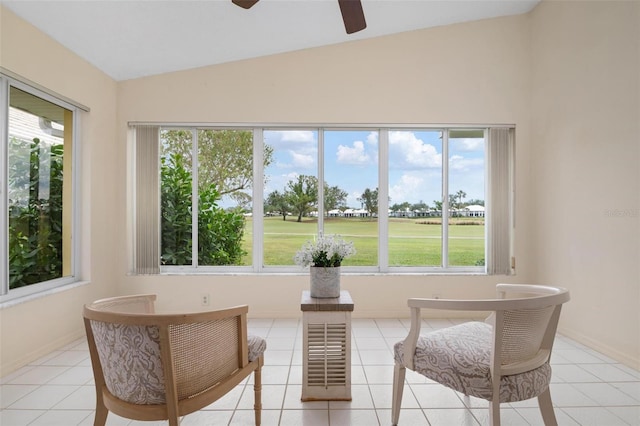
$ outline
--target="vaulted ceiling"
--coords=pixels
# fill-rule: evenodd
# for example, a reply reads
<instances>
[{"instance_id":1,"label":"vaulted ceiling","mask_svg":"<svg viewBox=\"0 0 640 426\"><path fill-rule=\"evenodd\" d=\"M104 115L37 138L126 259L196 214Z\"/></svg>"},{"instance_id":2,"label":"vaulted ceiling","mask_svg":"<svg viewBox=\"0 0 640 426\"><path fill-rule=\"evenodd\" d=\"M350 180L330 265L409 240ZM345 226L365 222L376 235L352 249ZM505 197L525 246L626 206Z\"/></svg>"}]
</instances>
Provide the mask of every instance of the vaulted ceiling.
<instances>
[{"instance_id":1,"label":"vaulted ceiling","mask_svg":"<svg viewBox=\"0 0 640 426\"><path fill-rule=\"evenodd\" d=\"M540 0L361 0L366 22L366 29L347 35L337 0L261 0L249 9L244 9L226 0L1 0L1 4L118 81L308 48L322 46L442 25L529 12Z\"/></svg>"}]
</instances>

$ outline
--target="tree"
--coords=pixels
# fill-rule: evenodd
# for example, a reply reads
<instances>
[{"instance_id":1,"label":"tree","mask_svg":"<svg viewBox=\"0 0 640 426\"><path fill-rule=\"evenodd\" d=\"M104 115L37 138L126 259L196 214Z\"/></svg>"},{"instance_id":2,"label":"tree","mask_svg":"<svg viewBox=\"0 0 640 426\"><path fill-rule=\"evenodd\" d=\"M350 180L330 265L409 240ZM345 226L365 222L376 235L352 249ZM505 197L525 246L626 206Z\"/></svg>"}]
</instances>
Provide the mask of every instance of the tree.
<instances>
[{"instance_id":1,"label":"tree","mask_svg":"<svg viewBox=\"0 0 640 426\"><path fill-rule=\"evenodd\" d=\"M317 207L317 177L306 175L299 175L297 180L288 181L287 199L293 210L298 215L297 222L301 222L303 216L309 213L311 209Z\"/></svg>"},{"instance_id":2,"label":"tree","mask_svg":"<svg viewBox=\"0 0 640 426\"><path fill-rule=\"evenodd\" d=\"M324 202L325 216L331 210L346 206L346 201L348 193L337 186L330 187L325 182L324 189Z\"/></svg>"},{"instance_id":3,"label":"tree","mask_svg":"<svg viewBox=\"0 0 640 426\"><path fill-rule=\"evenodd\" d=\"M200 190L212 186L218 191L220 198L227 195L236 201L240 207L250 203L251 198L247 191L252 188L253 176L253 133L248 130L229 130L199 129L197 133L198 137L198 182ZM162 132L161 141L162 139L163 152L181 155L186 169L190 170L192 166L192 132L188 130L167 130ZM266 169L273 161L273 148L268 145L264 145L263 164Z\"/></svg>"},{"instance_id":4,"label":"tree","mask_svg":"<svg viewBox=\"0 0 640 426\"><path fill-rule=\"evenodd\" d=\"M454 195L456 196L458 200L458 204L457 206L458 208L462 208L463 206L463 200L466 196L467 195L465 191L460 190Z\"/></svg>"},{"instance_id":5,"label":"tree","mask_svg":"<svg viewBox=\"0 0 640 426\"><path fill-rule=\"evenodd\" d=\"M265 202L265 211L272 212L276 211L280 213L285 221L287 216L291 211L291 206L288 198L286 194L275 190L269 194Z\"/></svg>"},{"instance_id":6,"label":"tree","mask_svg":"<svg viewBox=\"0 0 640 426\"><path fill-rule=\"evenodd\" d=\"M396 203L394 204L390 207L391 211L398 213L398 212L402 212L404 213L411 209L411 204L406 201L402 203Z\"/></svg>"},{"instance_id":7,"label":"tree","mask_svg":"<svg viewBox=\"0 0 640 426\"><path fill-rule=\"evenodd\" d=\"M192 186L191 172L186 167L182 154L172 154L161 159L161 263L168 265L192 265ZM227 212L217 204L221 195L212 184L200 189L198 193L198 265L221 265L238 264L245 253L241 246L244 233L244 217L238 212Z\"/></svg>"},{"instance_id":8,"label":"tree","mask_svg":"<svg viewBox=\"0 0 640 426\"><path fill-rule=\"evenodd\" d=\"M484 206L484 200L476 199L471 199L465 204L470 205L477 205Z\"/></svg>"},{"instance_id":9,"label":"tree","mask_svg":"<svg viewBox=\"0 0 640 426\"><path fill-rule=\"evenodd\" d=\"M364 209L368 211L371 217L378 214L378 188L372 191L368 188L366 188L362 195L357 200L362 203Z\"/></svg>"},{"instance_id":10,"label":"tree","mask_svg":"<svg viewBox=\"0 0 640 426\"><path fill-rule=\"evenodd\" d=\"M429 208L427 204L424 201L420 200L419 202L411 205L410 209L413 211L427 211Z\"/></svg>"},{"instance_id":11,"label":"tree","mask_svg":"<svg viewBox=\"0 0 640 426\"><path fill-rule=\"evenodd\" d=\"M317 208L318 189L318 180L315 176L300 175L296 180L292 180L287 183L287 189L282 193L276 190L269 194L265 202L265 210L270 211L279 211L283 216L284 221L288 212L293 212L297 213L298 217L297 221L300 222L302 217L308 214L313 208ZM346 206L347 192L341 189L337 186L329 187L325 182L324 189L324 203L325 215L330 210Z\"/></svg>"}]
</instances>

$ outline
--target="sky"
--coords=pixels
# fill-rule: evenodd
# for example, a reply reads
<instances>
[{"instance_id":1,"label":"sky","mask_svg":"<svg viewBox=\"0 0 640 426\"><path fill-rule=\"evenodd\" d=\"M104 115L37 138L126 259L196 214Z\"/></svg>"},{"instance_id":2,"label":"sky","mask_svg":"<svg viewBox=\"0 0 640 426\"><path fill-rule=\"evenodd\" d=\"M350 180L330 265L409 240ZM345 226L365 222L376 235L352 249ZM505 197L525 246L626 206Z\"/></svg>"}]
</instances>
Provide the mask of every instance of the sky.
<instances>
[{"instance_id":1,"label":"sky","mask_svg":"<svg viewBox=\"0 0 640 426\"><path fill-rule=\"evenodd\" d=\"M411 130L403 129L389 132L389 206L407 201L412 204L422 201L433 208L435 200L442 200L442 151L441 130ZM338 186L348 193L347 207L360 208L362 204L357 200L367 188L374 190L378 185L379 136L377 131L359 130L325 130L324 135L324 161L325 179L329 186ZM283 191L289 181L302 174L318 176L318 132L314 130L264 131L264 141L274 149L274 162L264 171L268 178L265 188L265 197L274 190ZM463 190L466 194L464 201L475 199L484 200L484 142L482 138L449 138L449 194Z\"/></svg>"}]
</instances>

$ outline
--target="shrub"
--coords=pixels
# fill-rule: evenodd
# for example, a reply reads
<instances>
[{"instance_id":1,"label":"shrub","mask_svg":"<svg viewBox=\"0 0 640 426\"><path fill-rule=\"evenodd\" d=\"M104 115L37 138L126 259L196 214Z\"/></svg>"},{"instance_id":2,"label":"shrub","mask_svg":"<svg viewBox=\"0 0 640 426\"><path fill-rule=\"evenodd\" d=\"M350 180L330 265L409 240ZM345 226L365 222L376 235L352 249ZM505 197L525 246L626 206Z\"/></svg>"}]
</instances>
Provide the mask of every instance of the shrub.
<instances>
[{"instance_id":1,"label":"shrub","mask_svg":"<svg viewBox=\"0 0 640 426\"><path fill-rule=\"evenodd\" d=\"M9 182L9 204L8 208L9 224L9 289L16 288L61 277L63 261L62 256L62 224L63 148L61 144L51 146L48 161L50 168L48 179L48 197L42 197L40 180L41 176L40 164L41 142L37 137L28 142L12 138L9 147L9 155L11 159L8 172ZM19 155L28 151L28 156ZM25 170L30 171L26 175Z\"/></svg>"},{"instance_id":2,"label":"shrub","mask_svg":"<svg viewBox=\"0 0 640 426\"><path fill-rule=\"evenodd\" d=\"M161 172L161 234L162 238L161 263L167 265L192 265L192 210L191 206L192 188L191 173L185 168L183 157L179 154L172 154L162 159ZM198 265L222 265L239 264L245 252L242 248L242 240L244 233L244 216L237 212L228 212L218 205L220 195L215 186L200 188L198 198Z\"/></svg>"}]
</instances>

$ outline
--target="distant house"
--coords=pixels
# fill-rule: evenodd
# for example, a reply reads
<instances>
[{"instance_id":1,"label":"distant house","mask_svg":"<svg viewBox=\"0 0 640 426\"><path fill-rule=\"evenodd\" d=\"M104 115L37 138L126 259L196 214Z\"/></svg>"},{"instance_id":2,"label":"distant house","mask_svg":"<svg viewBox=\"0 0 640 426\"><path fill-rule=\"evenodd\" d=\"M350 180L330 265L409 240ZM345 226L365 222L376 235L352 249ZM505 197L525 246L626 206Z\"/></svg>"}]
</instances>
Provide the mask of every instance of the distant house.
<instances>
[{"instance_id":1,"label":"distant house","mask_svg":"<svg viewBox=\"0 0 640 426\"><path fill-rule=\"evenodd\" d=\"M346 209L343 214L344 214L344 217L369 217L369 213L367 210L361 209Z\"/></svg>"},{"instance_id":2,"label":"distant house","mask_svg":"<svg viewBox=\"0 0 640 426\"><path fill-rule=\"evenodd\" d=\"M485 217L485 207L480 205L470 205L458 211L460 215L466 217Z\"/></svg>"}]
</instances>

